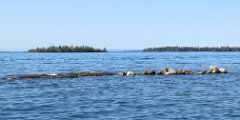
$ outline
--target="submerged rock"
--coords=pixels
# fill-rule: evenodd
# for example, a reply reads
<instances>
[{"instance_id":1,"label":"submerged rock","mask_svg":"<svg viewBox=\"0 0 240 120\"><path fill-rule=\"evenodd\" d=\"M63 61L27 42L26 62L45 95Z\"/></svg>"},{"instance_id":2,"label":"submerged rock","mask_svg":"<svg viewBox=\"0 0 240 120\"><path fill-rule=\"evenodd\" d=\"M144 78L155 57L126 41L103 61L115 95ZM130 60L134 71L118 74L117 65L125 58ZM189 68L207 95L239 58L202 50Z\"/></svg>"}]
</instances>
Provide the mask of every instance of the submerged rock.
<instances>
[{"instance_id":1,"label":"submerged rock","mask_svg":"<svg viewBox=\"0 0 240 120\"><path fill-rule=\"evenodd\" d=\"M115 75L115 73L107 72L81 72L76 74L79 76L106 76Z\"/></svg>"},{"instance_id":2,"label":"submerged rock","mask_svg":"<svg viewBox=\"0 0 240 120\"><path fill-rule=\"evenodd\" d=\"M115 73L105 72L80 72L78 73L64 73L54 74L56 73L52 74L31 74L19 75L15 75L7 76L4 78L3 79L13 80L20 79L46 79L61 78L75 78L83 76L104 76L115 75Z\"/></svg>"},{"instance_id":3,"label":"submerged rock","mask_svg":"<svg viewBox=\"0 0 240 120\"><path fill-rule=\"evenodd\" d=\"M64 74L60 74L59 73L58 78L75 78L79 77L78 73L65 73Z\"/></svg>"},{"instance_id":4,"label":"submerged rock","mask_svg":"<svg viewBox=\"0 0 240 120\"><path fill-rule=\"evenodd\" d=\"M3 79L13 80L18 79L34 79L49 78L55 78L58 76L54 76L46 74L27 74L23 75L12 75L4 77Z\"/></svg>"},{"instance_id":5,"label":"submerged rock","mask_svg":"<svg viewBox=\"0 0 240 120\"><path fill-rule=\"evenodd\" d=\"M189 70L177 70L176 74L179 75L189 74L193 74L193 72Z\"/></svg>"},{"instance_id":6,"label":"submerged rock","mask_svg":"<svg viewBox=\"0 0 240 120\"><path fill-rule=\"evenodd\" d=\"M146 70L142 72L142 75L155 75L157 73L153 70Z\"/></svg>"},{"instance_id":7,"label":"submerged rock","mask_svg":"<svg viewBox=\"0 0 240 120\"><path fill-rule=\"evenodd\" d=\"M202 75L207 73L207 70L203 71L197 72L197 74Z\"/></svg>"}]
</instances>

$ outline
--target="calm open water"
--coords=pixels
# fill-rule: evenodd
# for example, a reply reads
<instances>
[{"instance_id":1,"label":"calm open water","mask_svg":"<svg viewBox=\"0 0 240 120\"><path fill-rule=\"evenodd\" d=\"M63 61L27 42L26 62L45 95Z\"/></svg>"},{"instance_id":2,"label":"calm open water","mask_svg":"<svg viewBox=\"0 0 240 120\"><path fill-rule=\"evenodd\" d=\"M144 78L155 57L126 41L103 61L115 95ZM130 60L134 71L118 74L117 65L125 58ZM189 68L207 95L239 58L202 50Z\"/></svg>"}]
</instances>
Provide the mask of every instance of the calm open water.
<instances>
[{"instance_id":1,"label":"calm open water","mask_svg":"<svg viewBox=\"0 0 240 120\"><path fill-rule=\"evenodd\" d=\"M133 77L121 76L87 77L83 77L71 79L55 79L25 80L0 80L0 120L22 120L26 119L49 120L55 119L58 120L141 120L177 119L218 119L227 120L240 119L240 53L235 52L231 53L214 53L209 52L205 53L194 52L176 53L154 53L132 52L111 52L107 53L0 53L0 77L7 75L21 74L50 73L78 72L85 71L107 71L114 72L133 70L138 71L142 71L149 68L157 70L167 67L181 69L189 69L195 71L208 69L208 65L217 65L220 67L224 66L231 73L218 75L191 75L169 76L131 76Z\"/></svg>"}]
</instances>

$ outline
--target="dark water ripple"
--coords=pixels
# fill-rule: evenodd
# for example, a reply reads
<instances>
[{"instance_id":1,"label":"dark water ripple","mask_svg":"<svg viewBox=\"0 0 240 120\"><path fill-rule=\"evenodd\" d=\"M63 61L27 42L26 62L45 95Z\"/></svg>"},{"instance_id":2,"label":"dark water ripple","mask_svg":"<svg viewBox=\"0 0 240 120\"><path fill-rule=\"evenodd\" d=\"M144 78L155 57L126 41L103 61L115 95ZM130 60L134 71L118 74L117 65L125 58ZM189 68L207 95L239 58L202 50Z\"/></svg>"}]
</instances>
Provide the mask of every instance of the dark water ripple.
<instances>
[{"instance_id":1,"label":"dark water ripple","mask_svg":"<svg viewBox=\"0 0 240 120\"><path fill-rule=\"evenodd\" d=\"M0 80L0 120L11 120L34 119L48 120L52 119L61 120L75 120L83 119L90 120L94 119L99 120L123 120L127 119L140 120L153 119L157 120L162 119L218 119L222 120L231 119L240 119L240 92L239 61L240 53L130 53L120 53L87 54L77 53L52 54L54 53L0 53L0 76L14 74L37 73L74 72L83 71L126 71L130 69L139 71L147 68L160 69L164 67L183 68L194 70L206 69L209 65L213 64L226 67L231 73L223 75L206 75L200 76L196 75L174 76L143 76L125 77L117 76L95 77L84 77L71 79L37 80Z\"/></svg>"}]
</instances>

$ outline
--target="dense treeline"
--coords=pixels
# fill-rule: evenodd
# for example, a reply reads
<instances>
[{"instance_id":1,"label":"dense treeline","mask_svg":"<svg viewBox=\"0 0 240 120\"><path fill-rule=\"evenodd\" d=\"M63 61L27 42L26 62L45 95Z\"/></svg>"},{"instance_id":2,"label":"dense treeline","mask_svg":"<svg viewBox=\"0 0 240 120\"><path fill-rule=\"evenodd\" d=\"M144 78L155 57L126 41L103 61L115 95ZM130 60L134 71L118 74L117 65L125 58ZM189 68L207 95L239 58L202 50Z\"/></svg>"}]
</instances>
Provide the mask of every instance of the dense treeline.
<instances>
[{"instance_id":1,"label":"dense treeline","mask_svg":"<svg viewBox=\"0 0 240 120\"><path fill-rule=\"evenodd\" d=\"M209 52L207 51L212 52L236 52L240 51L240 47L181 47L175 46L177 47L159 47L147 48L142 51L147 52L189 52L187 51L191 52L189 51L199 52L204 51Z\"/></svg>"},{"instance_id":2,"label":"dense treeline","mask_svg":"<svg viewBox=\"0 0 240 120\"><path fill-rule=\"evenodd\" d=\"M34 49L30 49L29 52L107 52L106 48L101 49L97 48L94 48L90 46L81 45L83 46L57 46L43 47L39 47Z\"/></svg>"}]
</instances>

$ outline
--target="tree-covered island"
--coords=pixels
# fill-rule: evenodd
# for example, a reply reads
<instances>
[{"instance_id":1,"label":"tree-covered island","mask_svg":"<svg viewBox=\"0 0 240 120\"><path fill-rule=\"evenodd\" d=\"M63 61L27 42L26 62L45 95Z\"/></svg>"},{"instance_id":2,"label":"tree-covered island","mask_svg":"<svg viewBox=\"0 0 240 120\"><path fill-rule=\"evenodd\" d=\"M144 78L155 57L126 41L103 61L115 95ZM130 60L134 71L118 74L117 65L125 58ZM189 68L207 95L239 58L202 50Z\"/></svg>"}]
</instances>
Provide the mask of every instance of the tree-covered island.
<instances>
[{"instance_id":1,"label":"tree-covered island","mask_svg":"<svg viewBox=\"0 0 240 120\"><path fill-rule=\"evenodd\" d=\"M158 47L146 48L142 51L147 52L240 52L240 47L227 47L229 46L225 47L181 47L175 46L177 47Z\"/></svg>"},{"instance_id":2,"label":"tree-covered island","mask_svg":"<svg viewBox=\"0 0 240 120\"><path fill-rule=\"evenodd\" d=\"M84 45L80 46L69 46L65 45L63 46L59 45L59 46L42 47L38 47L33 49L29 49L28 52L107 52L106 48L101 49L99 48L92 48L94 47Z\"/></svg>"}]
</instances>

